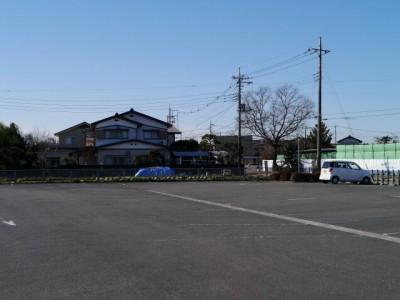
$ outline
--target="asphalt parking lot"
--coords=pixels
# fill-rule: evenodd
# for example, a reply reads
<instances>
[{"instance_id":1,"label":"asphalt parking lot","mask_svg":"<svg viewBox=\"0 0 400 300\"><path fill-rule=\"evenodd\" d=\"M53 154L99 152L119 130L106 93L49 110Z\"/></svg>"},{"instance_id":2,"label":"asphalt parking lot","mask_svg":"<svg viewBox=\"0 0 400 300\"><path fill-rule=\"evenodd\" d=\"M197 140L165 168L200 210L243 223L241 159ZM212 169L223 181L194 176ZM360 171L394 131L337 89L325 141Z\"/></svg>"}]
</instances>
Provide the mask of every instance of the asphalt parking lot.
<instances>
[{"instance_id":1,"label":"asphalt parking lot","mask_svg":"<svg viewBox=\"0 0 400 300\"><path fill-rule=\"evenodd\" d=\"M400 292L400 187L394 186L274 182L186 182L178 183L0 185L0 267L0 289L3 299L399 299Z\"/></svg>"}]
</instances>

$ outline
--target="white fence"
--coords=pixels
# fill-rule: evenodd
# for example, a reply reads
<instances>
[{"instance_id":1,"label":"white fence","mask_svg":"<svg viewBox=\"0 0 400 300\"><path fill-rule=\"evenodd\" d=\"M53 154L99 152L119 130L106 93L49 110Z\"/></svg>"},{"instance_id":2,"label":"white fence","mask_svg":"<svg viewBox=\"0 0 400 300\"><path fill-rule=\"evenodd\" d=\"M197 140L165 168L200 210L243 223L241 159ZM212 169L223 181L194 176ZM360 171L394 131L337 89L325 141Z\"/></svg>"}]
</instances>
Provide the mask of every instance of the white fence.
<instances>
[{"instance_id":1,"label":"white fence","mask_svg":"<svg viewBox=\"0 0 400 300\"><path fill-rule=\"evenodd\" d=\"M389 172L400 170L400 159L324 159L320 161L323 163L326 160L348 161L352 161L358 164L362 168L370 171ZM302 159L300 163L300 172L312 172L313 168L313 160L309 159ZM271 172L272 170L273 160L262 160L263 172ZM282 161L277 161L278 165L282 165Z\"/></svg>"}]
</instances>

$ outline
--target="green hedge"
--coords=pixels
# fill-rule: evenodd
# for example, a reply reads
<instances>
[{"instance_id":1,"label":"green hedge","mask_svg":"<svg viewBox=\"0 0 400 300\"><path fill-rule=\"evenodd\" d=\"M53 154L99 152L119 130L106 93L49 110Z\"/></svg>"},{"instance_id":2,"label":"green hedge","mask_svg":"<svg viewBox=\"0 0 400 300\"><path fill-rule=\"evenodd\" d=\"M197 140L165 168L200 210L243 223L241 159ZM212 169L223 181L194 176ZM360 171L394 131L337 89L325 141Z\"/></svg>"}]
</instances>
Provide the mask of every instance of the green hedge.
<instances>
[{"instance_id":1,"label":"green hedge","mask_svg":"<svg viewBox=\"0 0 400 300\"><path fill-rule=\"evenodd\" d=\"M269 175L270 180L277 181L282 181L303 182L318 182L320 173L302 173L294 172L283 171L279 172L273 173Z\"/></svg>"}]
</instances>

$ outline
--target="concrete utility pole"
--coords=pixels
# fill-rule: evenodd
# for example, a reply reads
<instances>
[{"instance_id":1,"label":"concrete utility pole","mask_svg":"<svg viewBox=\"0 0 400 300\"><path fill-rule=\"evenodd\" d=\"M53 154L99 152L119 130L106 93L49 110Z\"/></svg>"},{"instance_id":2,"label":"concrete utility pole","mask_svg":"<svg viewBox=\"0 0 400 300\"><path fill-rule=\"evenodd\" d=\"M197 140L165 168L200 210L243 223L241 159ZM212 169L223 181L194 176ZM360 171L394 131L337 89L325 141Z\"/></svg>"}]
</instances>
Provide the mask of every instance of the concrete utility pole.
<instances>
[{"instance_id":1,"label":"concrete utility pole","mask_svg":"<svg viewBox=\"0 0 400 300\"><path fill-rule=\"evenodd\" d=\"M318 53L319 59L319 68L318 79L319 83L318 102L318 109L317 122L318 127L317 140L317 164L318 172L321 168L321 140L322 118L322 55L331 52L328 50L323 50L322 47L322 39L320 36L319 48L311 48L307 51L311 51L314 53Z\"/></svg>"},{"instance_id":2,"label":"concrete utility pole","mask_svg":"<svg viewBox=\"0 0 400 300\"><path fill-rule=\"evenodd\" d=\"M171 109L170 104L169 106L169 113L167 117L167 123L174 124L176 121L176 115L175 117L174 112L177 112L177 110L175 110Z\"/></svg>"},{"instance_id":3,"label":"concrete utility pole","mask_svg":"<svg viewBox=\"0 0 400 300\"><path fill-rule=\"evenodd\" d=\"M213 124L210 120L209 134L212 135L213 133L212 134L213 130L212 132L212 126L215 126L215 124Z\"/></svg>"},{"instance_id":4,"label":"concrete utility pole","mask_svg":"<svg viewBox=\"0 0 400 300\"><path fill-rule=\"evenodd\" d=\"M240 170L242 159L242 153L241 132L241 122L242 122L241 118L241 114L244 109L244 107L242 104L241 99L241 95L242 83L246 83L250 84L252 82L245 81L243 80L247 80L250 78L241 74L240 67L239 69L239 74L236 78L236 76L231 77L235 80L237 80L238 94L238 150L238 166L239 170Z\"/></svg>"}]
</instances>

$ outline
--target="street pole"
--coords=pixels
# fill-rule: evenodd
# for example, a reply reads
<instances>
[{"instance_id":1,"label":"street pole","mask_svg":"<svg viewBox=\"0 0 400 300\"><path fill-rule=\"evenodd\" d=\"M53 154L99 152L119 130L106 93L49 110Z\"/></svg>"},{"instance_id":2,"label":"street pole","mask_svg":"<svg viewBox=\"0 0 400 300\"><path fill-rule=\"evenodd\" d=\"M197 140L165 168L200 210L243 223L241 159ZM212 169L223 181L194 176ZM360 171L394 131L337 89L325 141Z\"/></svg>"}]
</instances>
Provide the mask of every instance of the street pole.
<instances>
[{"instance_id":1,"label":"street pole","mask_svg":"<svg viewBox=\"0 0 400 300\"><path fill-rule=\"evenodd\" d=\"M242 79L243 79L241 75L240 69L239 67L238 86L238 169L240 170L242 158L242 154L241 135L241 114L242 110L241 99L241 91L242 83L241 85Z\"/></svg>"},{"instance_id":2,"label":"street pole","mask_svg":"<svg viewBox=\"0 0 400 300\"><path fill-rule=\"evenodd\" d=\"M237 80L238 93L237 97L238 99L238 147L237 151L238 155L238 169L240 174L240 170L242 161L242 150L241 133L241 129L242 123L241 114L243 110L242 102L241 98L242 90L242 86L243 80L246 80L250 78L241 74L241 71L239 67L239 73L237 77L235 76L231 77L236 80ZM244 82L247 83L252 83L250 82Z\"/></svg>"},{"instance_id":3,"label":"street pole","mask_svg":"<svg viewBox=\"0 0 400 300\"><path fill-rule=\"evenodd\" d=\"M298 165L298 173L300 173L300 137L298 137L297 140L297 149Z\"/></svg>"},{"instance_id":4,"label":"street pole","mask_svg":"<svg viewBox=\"0 0 400 300\"><path fill-rule=\"evenodd\" d=\"M314 53L318 53L319 61L318 84L319 88L318 93L318 105L317 126L317 131L318 129L317 138L317 168L319 172L321 168L321 139L322 133L321 135L322 127L322 55L331 52L328 50L323 50L322 47L322 39L320 36L319 43L319 48L310 48L309 51L314 51Z\"/></svg>"},{"instance_id":5,"label":"street pole","mask_svg":"<svg viewBox=\"0 0 400 300\"><path fill-rule=\"evenodd\" d=\"M321 125L322 119L322 53L321 55L322 47L322 40L320 36L320 41L318 54L319 58L319 74L318 79L319 83L318 98L318 125L317 146L317 166L319 172L321 169L321 131L322 123Z\"/></svg>"}]
</instances>

